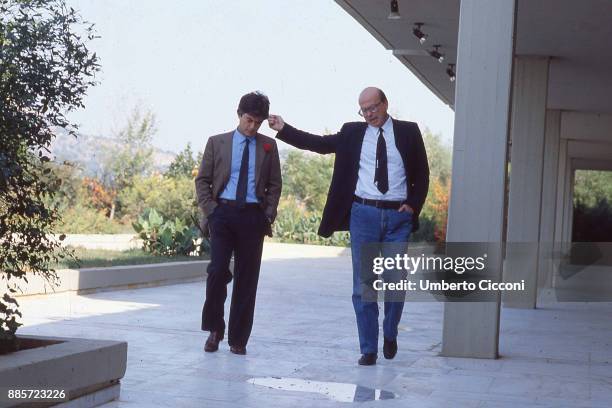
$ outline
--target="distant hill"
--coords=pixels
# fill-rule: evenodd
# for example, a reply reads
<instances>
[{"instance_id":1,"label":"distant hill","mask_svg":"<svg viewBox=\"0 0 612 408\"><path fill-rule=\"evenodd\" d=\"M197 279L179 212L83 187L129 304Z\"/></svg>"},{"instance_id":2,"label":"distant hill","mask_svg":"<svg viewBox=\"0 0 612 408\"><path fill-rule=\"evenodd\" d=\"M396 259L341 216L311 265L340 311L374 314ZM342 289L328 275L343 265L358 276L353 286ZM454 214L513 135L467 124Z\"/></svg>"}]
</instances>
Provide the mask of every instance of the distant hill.
<instances>
[{"instance_id":1,"label":"distant hill","mask_svg":"<svg viewBox=\"0 0 612 408\"><path fill-rule=\"evenodd\" d=\"M120 142L115 139L104 137L79 134L77 138L71 136L64 132L58 132L58 136L51 145L51 151L58 162L68 161L75 164L79 165L87 176L91 176L98 175L101 168L101 163L107 151L119 146ZM176 156L175 152L165 151L160 149L154 148L153 160L155 169L161 172L165 171Z\"/></svg>"}]
</instances>

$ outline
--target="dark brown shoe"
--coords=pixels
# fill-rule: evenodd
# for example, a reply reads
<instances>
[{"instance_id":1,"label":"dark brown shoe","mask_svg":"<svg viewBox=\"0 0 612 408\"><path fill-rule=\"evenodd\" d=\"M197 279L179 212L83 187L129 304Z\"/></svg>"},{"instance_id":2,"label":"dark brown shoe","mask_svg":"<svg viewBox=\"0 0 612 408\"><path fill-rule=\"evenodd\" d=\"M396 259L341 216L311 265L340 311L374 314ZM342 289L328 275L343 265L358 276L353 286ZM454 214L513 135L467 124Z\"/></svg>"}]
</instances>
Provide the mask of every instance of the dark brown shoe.
<instances>
[{"instance_id":1,"label":"dark brown shoe","mask_svg":"<svg viewBox=\"0 0 612 408\"><path fill-rule=\"evenodd\" d=\"M377 360L377 354L375 353L365 353L367 354L362 354L362 355L358 361L358 364L361 365L368 366L375 365Z\"/></svg>"},{"instance_id":2,"label":"dark brown shoe","mask_svg":"<svg viewBox=\"0 0 612 408\"><path fill-rule=\"evenodd\" d=\"M230 346L230 351L235 354L240 355L246 355L246 347L242 346Z\"/></svg>"},{"instance_id":3,"label":"dark brown shoe","mask_svg":"<svg viewBox=\"0 0 612 408\"><path fill-rule=\"evenodd\" d=\"M393 340L388 340L384 337L384 341L383 354L386 360L387 359L393 359L395 356L398 350L397 339Z\"/></svg>"},{"instance_id":4,"label":"dark brown shoe","mask_svg":"<svg viewBox=\"0 0 612 408\"><path fill-rule=\"evenodd\" d=\"M218 347L221 340L223 340L224 335L224 331L211 331L209 336L207 340L206 341L204 349L207 352L214 352L218 350Z\"/></svg>"}]
</instances>

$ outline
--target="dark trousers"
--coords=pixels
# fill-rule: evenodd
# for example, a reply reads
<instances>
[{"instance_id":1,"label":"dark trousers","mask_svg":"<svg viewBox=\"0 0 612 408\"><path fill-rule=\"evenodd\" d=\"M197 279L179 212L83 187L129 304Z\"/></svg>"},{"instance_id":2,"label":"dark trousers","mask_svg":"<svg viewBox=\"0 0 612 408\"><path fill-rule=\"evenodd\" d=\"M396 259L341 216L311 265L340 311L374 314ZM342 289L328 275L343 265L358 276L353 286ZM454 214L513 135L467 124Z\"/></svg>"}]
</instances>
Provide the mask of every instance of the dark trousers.
<instances>
[{"instance_id":1,"label":"dark trousers","mask_svg":"<svg viewBox=\"0 0 612 408\"><path fill-rule=\"evenodd\" d=\"M267 225L266 218L262 210L257 206L250 205L244 208L240 208L220 203L209 217L209 224L211 240L211 261L207 270L206 297L202 314L202 330L209 331L225 331L224 310L224 305L227 295L227 284L233 279L229 269L232 252L234 253L234 266L233 287L228 328L228 342L230 346L246 346L252 329L255 301L260 268L264 235Z\"/></svg>"}]
</instances>

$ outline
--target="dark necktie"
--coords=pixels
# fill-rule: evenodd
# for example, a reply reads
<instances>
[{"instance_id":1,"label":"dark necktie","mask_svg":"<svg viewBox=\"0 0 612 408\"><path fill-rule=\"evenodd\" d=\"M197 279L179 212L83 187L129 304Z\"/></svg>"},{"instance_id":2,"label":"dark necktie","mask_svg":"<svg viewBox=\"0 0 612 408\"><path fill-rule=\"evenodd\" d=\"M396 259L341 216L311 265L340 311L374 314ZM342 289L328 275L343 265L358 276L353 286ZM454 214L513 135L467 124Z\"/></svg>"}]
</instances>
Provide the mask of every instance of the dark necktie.
<instances>
[{"instance_id":1,"label":"dark necktie","mask_svg":"<svg viewBox=\"0 0 612 408\"><path fill-rule=\"evenodd\" d=\"M242 157L237 186L236 197L237 204L241 207L245 205L246 201L247 191L248 178L249 162L249 147L250 139L246 138L245 142L245 146Z\"/></svg>"},{"instance_id":2,"label":"dark necktie","mask_svg":"<svg viewBox=\"0 0 612 408\"><path fill-rule=\"evenodd\" d=\"M374 181L379 191L384 194L389 190L388 182L388 177L387 154L386 144L385 140L383 136L383 129L379 127L379 134L377 143L376 158L376 164Z\"/></svg>"}]
</instances>

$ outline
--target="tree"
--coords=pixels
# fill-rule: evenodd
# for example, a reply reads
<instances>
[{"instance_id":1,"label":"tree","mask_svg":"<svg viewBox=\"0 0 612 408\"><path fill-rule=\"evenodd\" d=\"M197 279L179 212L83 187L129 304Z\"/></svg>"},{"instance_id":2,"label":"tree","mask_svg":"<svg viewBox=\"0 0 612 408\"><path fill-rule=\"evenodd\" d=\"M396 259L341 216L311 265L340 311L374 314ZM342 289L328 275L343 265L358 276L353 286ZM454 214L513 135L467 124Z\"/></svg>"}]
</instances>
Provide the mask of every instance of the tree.
<instances>
[{"instance_id":1,"label":"tree","mask_svg":"<svg viewBox=\"0 0 612 408\"><path fill-rule=\"evenodd\" d=\"M606 200L612 203L612 171L577 170L575 173L574 190L573 200L575 206L582 205L586 207L594 208L598 206L602 200Z\"/></svg>"},{"instance_id":2,"label":"tree","mask_svg":"<svg viewBox=\"0 0 612 408\"><path fill-rule=\"evenodd\" d=\"M291 150L287 155L282 167L283 177L283 191L278 210L278 215L274 224L274 235L284 242L293 242L311 244L334 245L348 245L348 234L343 232L337 232L330 238L323 238L317 235L318 228L321 218L333 172L334 156L324 156L305 153L301 151Z\"/></svg>"},{"instance_id":3,"label":"tree","mask_svg":"<svg viewBox=\"0 0 612 408\"><path fill-rule=\"evenodd\" d=\"M439 179L442 184L445 184L450 181L451 171L451 152L450 147L445 145L441 140L441 136L438 134L433 134L430 130L426 128L423 133L423 138L428 158L428 161L430 169L430 178L435 179Z\"/></svg>"},{"instance_id":4,"label":"tree","mask_svg":"<svg viewBox=\"0 0 612 408\"><path fill-rule=\"evenodd\" d=\"M193 218L198 216L198 209L195 197L195 192L193 179L185 177L175 178L159 175L147 177L137 177L133 186L120 191L119 200L122 204L122 212L126 218L135 220L148 208L154 208L163 218L173 220L177 218L188 224L191 223Z\"/></svg>"},{"instance_id":5,"label":"tree","mask_svg":"<svg viewBox=\"0 0 612 408\"><path fill-rule=\"evenodd\" d=\"M175 178L186 177L191 178L193 174L194 169L198 168L199 164L193 156L193 153L191 147L191 143L188 143L185 149L178 154L170 165L168 170L165 174L169 177Z\"/></svg>"},{"instance_id":6,"label":"tree","mask_svg":"<svg viewBox=\"0 0 612 408\"><path fill-rule=\"evenodd\" d=\"M156 119L154 113L148 110L144 112L137 106L132 112L125 127L118 132L117 137L119 146L108 149L103 165L103 183L108 191L110 191L113 197L117 197L121 191L133 186L136 177L148 175L153 170L153 154L152 139L157 130L156 125ZM109 219L114 219L117 200L112 200Z\"/></svg>"},{"instance_id":7,"label":"tree","mask_svg":"<svg viewBox=\"0 0 612 408\"><path fill-rule=\"evenodd\" d=\"M57 180L62 180L58 188L54 193L53 197L48 200L47 204L55 208L62 214L68 208L74 205L75 202L85 195L83 191L82 172L76 165L69 162L64 162L60 163L53 161L46 163L43 167L43 171L42 182L51 183Z\"/></svg>"},{"instance_id":8,"label":"tree","mask_svg":"<svg viewBox=\"0 0 612 408\"><path fill-rule=\"evenodd\" d=\"M575 242L610 242L612 239L612 171L607 171L577 170L575 174L575 180L573 198L573 204L574 210L573 217L572 240Z\"/></svg>"},{"instance_id":9,"label":"tree","mask_svg":"<svg viewBox=\"0 0 612 408\"><path fill-rule=\"evenodd\" d=\"M62 181L41 177L52 175L51 169L43 168L43 164L50 162L49 147L59 127L76 137L76 127L70 124L65 115L72 110L83 107L83 99L88 88L95 84L94 75L99 69L97 56L88 50L87 43L95 38L92 26L82 20L76 11L66 6L65 0L0 0L0 243L0 276L7 281L8 291L0 300L0 352L14 350L17 346L16 332L20 324L17 319L21 314L14 296L20 283L27 282L25 272L39 274L52 283L58 278L54 270L49 268L48 264L68 254L53 237L54 226L60 218L56 208L49 204Z\"/></svg>"},{"instance_id":10,"label":"tree","mask_svg":"<svg viewBox=\"0 0 612 408\"><path fill-rule=\"evenodd\" d=\"M88 199L86 205L97 210L103 210L106 214L106 216L110 218L110 212L116 197L116 192L112 190L107 190L99 180L94 178L85 177L81 180L82 186L86 191Z\"/></svg>"},{"instance_id":11,"label":"tree","mask_svg":"<svg viewBox=\"0 0 612 408\"><path fill-rule=\"evenodd\" d=\"M451 148L443 143L439 134L432 134L430 130L426 128L423 133L423 139L427 153L430 170L430 182L428 195L419 218L420 224L420 228L411 238L412 241L444 242L446 237L446 228L451 176Z\"/></svg>"},{"instance_id":12,"label":"tree","mask_svg":"<svg viewBox=\"0 0 612 408\"><path fill-rule=\"evenodd\" d=\"M313 155L298 151L293 150L288 153L287 157L282 166L283 182L283 197L286 199L292 198L309 211L313 211L322 212L327 196L333 172L334 156Z\"/></svg>"}]
</instances>

